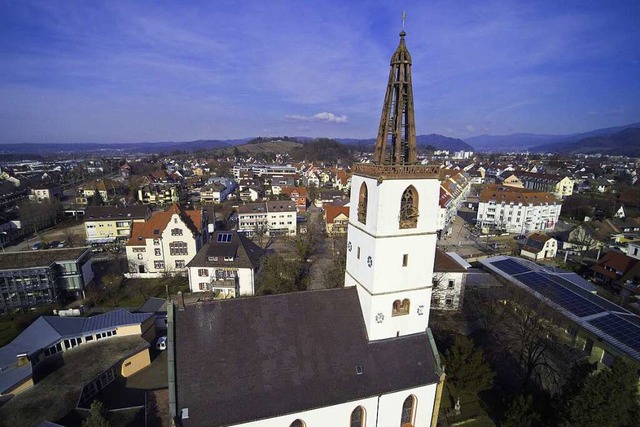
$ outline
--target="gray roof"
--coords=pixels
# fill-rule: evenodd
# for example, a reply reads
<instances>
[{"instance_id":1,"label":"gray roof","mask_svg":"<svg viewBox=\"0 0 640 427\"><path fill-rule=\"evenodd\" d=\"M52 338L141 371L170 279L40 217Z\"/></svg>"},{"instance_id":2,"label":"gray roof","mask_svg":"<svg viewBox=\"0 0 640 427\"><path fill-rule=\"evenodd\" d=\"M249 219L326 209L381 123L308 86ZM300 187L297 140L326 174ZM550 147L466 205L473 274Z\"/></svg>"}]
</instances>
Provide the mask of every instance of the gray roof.
<instances>
[{"instance_id":1,"label":"gray roof","mask_svg":"<svg viewBox=\"0 0 640 427\"><path fill-rule=\"evenodd\" d=\"M73 317L41 316L10 343L0 349L0 393L31 375L31 364L28 370L16 367L16 355L21 354L30 355L42 349L46 348L67 337L73 337L83 335L89 335L104 330L126 325L139 324L143 322L153 314L151 313L143 313L133 314L122 308L92 317Z\"/></svg>"},{"instance_id":2,"label":"gray roof","mask_svg":"<svg viewBox=\"0 0 640 427\"><path fill-rule=\"evenodd\" d=\"M151 212L148 206L133 205L133 206L122 207L114 206L93 206L87 207L86 213L83 220L86 221L124 219L143 219L150 216Z\"/></svg>"},{"instance_id":3,"label":"gray roof","mask_svg":"<svg viewBox=\"0 0 640 427\"><path fill-rule=\"evenodd\" d=\"M28 268L43 268L51 266L54 262L69 261L76 261L82 257L85 252L90 249L86 247L70 248L61 249L41 250L23 251L7 253L0 253L0 269L5 270L12 270Z\"/></svg>"},{"instance_id":4,"label":"gray roof","mask_svg":"<svg viewBox=\"0 0 640 427\"><path fill-rule=\"evenodd\" d=\"M166 314L167 308L167 300L163 298L150 297L147 301L136 310L134 311L141 313L148 313L165 312Z\"/></svg>"},{"instance_id":5,"label":"gray roof","mask_svg":"<svg viewBox=\"0 0 640 427\"><path fill-rule=\"evenodd\" d=\"M217 231L211 234L210 241L201 248L193 259L188 263L187 267L220 267L243 268L251 268L255 269L259 267L261 257L265 251L241 233L234 231ZM218 242L218 236L221 234L228 234L232 237L230 242ZM233 261L224 261L225 256L234 258ZM209 258L218 257L215 261Z\"/></svg>"},{"instance_id":6,"label":"gray roof","mask_svg":"<svg viewBox=\"0 0 640 427\"><path fill-rule=\"evenodd\" d=\"M176 311L176 363L178 410L189 408L189 418L182 421L184 426L222 426L272 417L412 388L438 382L436 363L426 332L369 343L356 290L351 288L337 289L198 303ZM362 367L362 375L356 374L356 366Z\"/></svg>"}]
</instances>

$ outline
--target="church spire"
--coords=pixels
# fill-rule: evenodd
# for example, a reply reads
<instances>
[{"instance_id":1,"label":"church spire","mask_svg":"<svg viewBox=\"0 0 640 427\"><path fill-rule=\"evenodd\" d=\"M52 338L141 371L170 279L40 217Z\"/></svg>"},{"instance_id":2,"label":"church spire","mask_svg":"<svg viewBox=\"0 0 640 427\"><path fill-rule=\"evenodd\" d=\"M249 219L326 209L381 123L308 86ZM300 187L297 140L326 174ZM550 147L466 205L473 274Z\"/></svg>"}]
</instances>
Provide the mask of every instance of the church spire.
<instances>
[{"instance_id":1,"label":"church spire","mask_svg":"<svg viewBox=\"0 0 640 427\"><path fill-rule=\"evenodd\" d=\"M411 68L412 60L405 43L406 33L403 29L400 33L400 43L391 58L389 78L378 132L374 157L374 163L388 165L411 165L416 163L417 157L414 109L411 74Z\"/></svg>"}]
</instances>

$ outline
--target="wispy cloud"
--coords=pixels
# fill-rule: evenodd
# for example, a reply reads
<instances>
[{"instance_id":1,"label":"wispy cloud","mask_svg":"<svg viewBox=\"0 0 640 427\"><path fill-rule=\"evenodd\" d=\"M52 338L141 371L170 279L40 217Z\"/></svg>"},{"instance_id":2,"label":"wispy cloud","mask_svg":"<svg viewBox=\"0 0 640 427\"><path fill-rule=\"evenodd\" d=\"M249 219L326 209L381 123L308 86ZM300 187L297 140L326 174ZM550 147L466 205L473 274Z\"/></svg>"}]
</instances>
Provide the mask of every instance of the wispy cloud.
<instances>
[{"instance_id":1,"label":"wispy cloud","mask_svg":"<svg viewBox=\"0 0 640 427\"><path fill-rule=\"evenodd\" d=\"M318 122L341 123L345 123L349 120L346 115L337 115L333 113L329 112L320 112L311 116L297 115L286 115L285 118L290 120L308 122Z\"/></svg>"}]
</instances>

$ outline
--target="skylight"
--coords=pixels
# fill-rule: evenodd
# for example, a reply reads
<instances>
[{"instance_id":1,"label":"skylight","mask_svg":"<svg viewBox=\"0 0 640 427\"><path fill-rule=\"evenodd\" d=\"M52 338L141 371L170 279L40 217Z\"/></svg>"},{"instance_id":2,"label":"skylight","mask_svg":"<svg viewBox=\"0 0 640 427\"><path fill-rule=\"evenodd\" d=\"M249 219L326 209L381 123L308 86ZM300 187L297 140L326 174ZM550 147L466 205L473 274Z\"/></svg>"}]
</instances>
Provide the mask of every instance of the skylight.
<instances>
[{"instance_id":1,"label":"skylight","mask_svg":"<svg viewBox=\"0 0 640 427\"><path fill-rule=\"evenodd\" d=\"M217 237L217 242L220 243L230 243L232 238L232 234L230 233L219 233Z\"/></svg>"}]
</instances>

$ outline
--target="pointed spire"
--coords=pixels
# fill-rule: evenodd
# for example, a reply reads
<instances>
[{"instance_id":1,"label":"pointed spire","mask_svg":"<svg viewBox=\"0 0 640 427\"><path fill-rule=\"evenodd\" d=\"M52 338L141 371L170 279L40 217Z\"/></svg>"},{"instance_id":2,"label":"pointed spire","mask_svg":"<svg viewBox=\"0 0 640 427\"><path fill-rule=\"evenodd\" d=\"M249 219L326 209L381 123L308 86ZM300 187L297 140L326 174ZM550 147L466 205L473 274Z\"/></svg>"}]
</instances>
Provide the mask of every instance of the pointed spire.
<instances>
[{"instance_id":1,"label":"pointed spire","mask_svg":"<svg viewBox=\"0 0 640 427\"><path fill-rule=\"evenodd\" d=\"M390 61L390 74L381 117L374 156L374 163L389 165L410 165L417 163L417 157L413 95L412 91L411 68L412 61L405 42L406 33L403 29L400 33L400 42Z\"/></svg>"}]
</instances>

